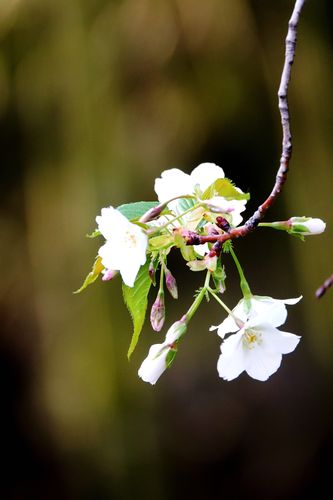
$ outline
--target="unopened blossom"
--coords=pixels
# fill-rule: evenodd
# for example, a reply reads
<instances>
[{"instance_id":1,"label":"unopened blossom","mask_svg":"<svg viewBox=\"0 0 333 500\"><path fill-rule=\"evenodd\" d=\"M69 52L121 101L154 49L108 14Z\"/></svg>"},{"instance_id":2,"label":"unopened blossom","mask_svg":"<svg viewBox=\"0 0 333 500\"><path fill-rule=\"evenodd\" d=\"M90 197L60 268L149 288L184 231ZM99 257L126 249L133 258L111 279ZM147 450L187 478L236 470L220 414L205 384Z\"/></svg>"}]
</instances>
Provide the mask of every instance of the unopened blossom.
<instances>
[{"instance_id":1,"label":"unopened blossom","mask_svg":"<svg viewBox=\"0 0 333 500\"><path fill-rule=\"evenodd\" d=\"M106 243L100 248L98 253L107 272L119 270L125 284L131 287L133 286L139 269L146 261L146 251L148 242L148 238L140 227L132 223L116 209L110 206L102 209L101 216L97 216L96 220L99 230L106 240Z\"/></svg>"},{"instance_id":2,"label":"unopened blossom","mask_svg":"<svg viewBox=\"0 0 333 500\"><path fill-rule=\"evenodd\" d=\"M304 217L291 217L290 219L283 221L279 221L268 223L260 223L260 226L269 227L279 230L287 231L290 234L298 235L302 237L307 236L320 234L324 232L326 228L326 223L322 219L316 218L307 217L303 216Z\"/></svg>"},{"instance_id":3,"label":"unopened blossom","mask_svg":"<svg viewBox=\"0 0 333 500\"><path fill-rule=\"evenodd\" d=\"M154 330L158 332L162 329L165 319L165 307L164 292L161 290L159 290L155 301L152 306L151 310L150 319L151 325L153 329Z\"/></svg>"},{"instance_id":4,"label":"unopened blossom","mask_svg":"<svg viewBox=\"0 0 333 500\"><path fill-rule=\"evenodd\" d=\"M185 321L181 320L174 323L169 329L164 342L160 344L155 344L151 346L148 355L142 363L138 372L139 377L144 381L154 385L162 374L171 363L177 351L177 344L180 337L185 333L186 329Z\"/></svg>"},{"instance_id":5,"label":"unopened blossom","mask_svg":"<svg viewBox=\"0 0 333 500\"><path fill-rule=\"evenodd\" d=\"M288 220L289 227L288 232L296 234L297 233L303 235L303 236L320 234L324 232L326 227L326 223L322 220L318 218L302 217L293 217Z\"/></svg>"},{"instance_id":6,"label":"unopened blossom","mask_svg":"<svg viewBox=\"0 0 333 500\"><path fill-rule=\"evenodd\" d=\"M178 297L178 289L176 280L172 274L169 269L165 268L165 278L166 286L171 296L175 299L179 298Z\"/></svg>"},{"instance_id":7,"label":"unopened blossom","mask_svg":"<svg viewBox=\"0 0 333 500\"><path fill-rule=\"evenodd\" d=\"M221 354L219 358L217 367L219 375L226 380L232 380L245 371L253 378L262 381L267 380L280 366L283 354L291 353L298 344L300 337L291 333L282 331L277 329L286 321L287 314L286 305L294 305L302 298L280 300L269 297L252 296L248 299L242 299L228 317L218 326L212 326L210 330L217 329L219 335L224 339L221 346ZM227 333L234 333L227 338L224 338Z\"/></svg>"},{"instance_id":8,"label":"unopened blossom","mask_svg":"<svg viewBox=\"0 0 333 500\"><path fill-rule=\"evenodd\" d=\"M160 202L163 203L175 197L185 196L190 195L195 196L202 195L206 189L214 183L218 179L223 179L225 175L222 168L213 163L202 163L193 170L190 175L176 168L167 170L162 172L161 177L155 180L155 191ZM245 210L246 200L226 200L224 197L218 196L208 200L203 200L207 206L211 206L214 211L230 215L233 225L237 226L242 220L240 213ZM176 200L169 203L169 207L178 213L179 201ZM237 188L240 193L243 192Z\"/></svg>"}]
</instances>

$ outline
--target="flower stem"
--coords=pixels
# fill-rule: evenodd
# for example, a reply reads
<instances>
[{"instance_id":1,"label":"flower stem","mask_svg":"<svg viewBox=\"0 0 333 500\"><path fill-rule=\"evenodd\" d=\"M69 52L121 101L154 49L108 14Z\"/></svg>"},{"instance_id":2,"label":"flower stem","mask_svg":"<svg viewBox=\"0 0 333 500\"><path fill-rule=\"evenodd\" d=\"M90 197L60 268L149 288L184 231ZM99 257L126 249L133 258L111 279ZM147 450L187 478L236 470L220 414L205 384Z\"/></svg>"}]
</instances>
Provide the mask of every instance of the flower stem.
<instances>
[{"instance_id":1,"label":"flower stem","mask_svg":"<svg viewBox=\"0 0 333 500\"><path fill-rule=\"evenodd\" d=\"M243 270L237 257L232 247L230 245L230 252L237 268L239 274L240 280L240 287L242 291L244 298L247 299L251 298L252 294L249 286L244 274Z\"/></svg>"},{"instance_id":2,"label":"flower stem","mask_svg":"<svg viewBox=\"0 0 333 500\"><path fill-rule=\"evenodd\" d=\"M186 323L188 323L192 318L196 312L202 301L204 297L209 289L209 283L211 275L211 274L208 270L207 272L204 285L200 290L194 301L189 309L186 314Z\"/></svg>"},{"instance_id":3,"label":"flower stem","mask_svg":"<svg viewBox=\"0 0 333 500\"><path fill-rule=\"evenodd\" d=\"M232 310L231 311L227 305L226 307L226 305L210 287L209 286L208 291L214 298L223 308L234 320L235 322L239 327L240 328L242 328L244 324L240 319L236 317Z\"/></svg>"},{"instance_id":4,"label":"flower stem","mask_svg":"<svg viewBox=\"0 0 333 500\"><path fill-rule=\"evenodd\" d=\"M232 311L229 308L215 293L211 288L208 288L208 291L215 299L224 309L227 313L233 317L234 317L234 315Z\"/></svg>"},{"instance_id":5,"label":"flower stem","mask_svg":"<svg viewBox=\"0 0 333 500\"><path fill-rule=\"evenodd\" d=\"M165 266L165 262L163 261L161 261L160 274L159 292L159 293L164 292L164 282Z\"/></svg>"},{"instance_id":6,"label":"flower stem","mask_svg":"<svg viewBox=\"0 0 333 500\"><path fill-rule=\"evenodd\" d=\"M258 227L267 227L279 230L283 230L286 231L290 230L290 225L289 221L277 221L279 222L273 222L269 223L269 222L264 223L260 223L259 222Z\"/></svg>"},{"instance_id":7,"label":"flower stem","mask_svg":"<svg viewBox=\"0 0 333 500\"><path fill-rule=\"evenodd\" d=\"M148 230L147 233L151 236L157 233L166 228L171 224L176 221L180 219L185 215L198 208L203 205L201 204L201 202L200 204L196 204L180 214L163 225L151 231Z\"/></svg>"}]
</instances>

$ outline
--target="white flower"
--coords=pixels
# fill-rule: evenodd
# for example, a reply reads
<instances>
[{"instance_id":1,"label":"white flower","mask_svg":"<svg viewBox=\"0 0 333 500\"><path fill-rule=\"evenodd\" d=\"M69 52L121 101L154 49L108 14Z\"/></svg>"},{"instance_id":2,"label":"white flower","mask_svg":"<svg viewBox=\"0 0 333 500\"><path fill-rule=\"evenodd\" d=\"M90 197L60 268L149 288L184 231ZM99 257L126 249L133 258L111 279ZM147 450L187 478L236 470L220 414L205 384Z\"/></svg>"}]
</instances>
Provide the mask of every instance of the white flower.
<instances>
[{"instance_id":1,"label":"white flower","mask_svg":"<svg viewBox=\"0 0 333 500\"><path fill-rule=\"evenodd\" d=\"M147 237L140 227L132 223L117 210L110 206L102 209L101 216L97 216L96 220L99 230L106 240L106 243L100 248L98 253L102 259L102 263L107 270L119 270L125 284L131 287L133 286L139 269L146 261L146 252L148 241Z\"/></svg>"},{"instance_id":2,"label":"white flower","mask_svg":"<svg viewBox=\"0 0 333 500\"><path fill-rule=\"evenodd\" d=\"M318 218L300 217L291 217L288 222L289 226L289 232L296 233L300 234L304 236L311 235L320 234L325 231L326 225L324 221Z\"/></svg>"},{"instance_id":3,"label":"white flower","mask_svg":"<svg viewBox=\"0 0 333 500\"><path fill-rule=\"evenodd\" d=\"M291 333L276 329L285 322L287 315L286 304L291 305L296 304L301 298L281 300L266 297L254 296L247 301L243 298L228 317L218 326L212 326L210 330L217 329L219 335L223 338L228 333L235 333L224 340L221 346L221 353L217 365L219 376L227 380L231 380L237 377L245 370L252 378L263 381L268 379L270 375L276 372L281 363L282 355L292 352L298 344L300 337Z\"/></svg>"},{"instance_id":4,"label":"white flower","mask_svg":"<svg viewBox=\"0 0 333 500\"><path fill-rule=\"evenodd\" d=\"M173 324L168 331L164 342L160 344L156 344L152 345L147 356L140 366L138 373L139 377L144 381L154 385L162 374L170 364L177 350L177 340L186 332L186 324L181 320ZM171 360L168 359L171 354Z\"/></svg>"},{"instance_id":5,"label":"white flower","mask_svg":"<svg viewBox=\"0 0 333 500\"><path fill-rule=\"evenodd\" d=\"M155 191L160 202L163 203L175 197L190 195L195 195L197 188L202 193L217 180L225 177L224 172L222 168L213 163L202 163L193 170L190 175L185 173L179 169L170 169L162 172L161 177L155 180ZM242 220L240 213L245 210L246 200L227 200L220 196L204 201L207 205L211 204L214 210L221 213L230 214L233 226L237 226ZM169 208L178 213L179 202L176 200L168 204ZM242 190L238 189L239 193Z\"/></svg>"}]
</instances>

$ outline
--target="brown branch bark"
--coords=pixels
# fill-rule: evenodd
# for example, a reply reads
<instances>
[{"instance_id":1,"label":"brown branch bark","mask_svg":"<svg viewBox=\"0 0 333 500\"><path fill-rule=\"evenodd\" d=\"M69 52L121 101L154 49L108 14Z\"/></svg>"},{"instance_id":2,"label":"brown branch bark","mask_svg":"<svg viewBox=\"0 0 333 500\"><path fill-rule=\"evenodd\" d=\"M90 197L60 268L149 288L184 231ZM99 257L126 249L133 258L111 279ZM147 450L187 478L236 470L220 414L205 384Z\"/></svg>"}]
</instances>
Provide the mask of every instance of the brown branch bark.
<instances>
[{"instance_id":1,"label":"brown branch bark","mask_svg":"<svg viewBox=\"0 0 333 500\"><path fill-rule=\"evenodd\" d=\"M250 218L246 221L244 225L217 236L201 236L195 233L183 234L188 245L193 245L219 241L221 243L227 240L245 236L254 230L265 215L267 211L272 205L281 192L287 178L292 151L292 139L290 125L290 118L288 102L288 90L291 77L291 68L295 57L295 53L297 37L297 29L301 12L306 0L296 0L294 7L288 26L288 30L285 45L285 57L278 94L278 101L281 120L283 137L282 140L282 152L274 186L268 198L261 204Z\"/></svg>"}]
</instances>

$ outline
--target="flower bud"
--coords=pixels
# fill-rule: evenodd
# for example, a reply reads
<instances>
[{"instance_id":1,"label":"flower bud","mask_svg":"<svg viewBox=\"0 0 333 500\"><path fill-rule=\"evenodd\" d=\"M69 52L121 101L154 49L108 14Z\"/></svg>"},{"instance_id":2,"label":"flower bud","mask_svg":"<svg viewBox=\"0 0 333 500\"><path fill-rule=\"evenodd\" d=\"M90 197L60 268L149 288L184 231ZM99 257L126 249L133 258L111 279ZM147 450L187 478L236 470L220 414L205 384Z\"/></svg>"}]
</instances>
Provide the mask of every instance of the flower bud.
<instances>
[{"instance_id":1,"label":"flower bud","mask_svg":"<svg viewBox=\"0 0 333 500\"><path fill-rule=\"evenodd\" d=\"M229 232L230 230L230 225L228 221L224 217L220 216L219 216L217 217L216 218L216 225L221 229L226 232Z\"/></svg>"},{"instance_id":2,"label":"flower bud","mask_svg":"<svg viewBox=\"0 0 333 500\"><path fill-rule=\"evenodd\" d=\"M114 270L108 269L110 270L106 270L102 271L103 275L102 277L102 281L108 281L114 278L119 272L120 271Z\"/></svg>"},{"instance_id":3,"label":"flower bud","mask_svg":"<svg viewBox=\"0 0 333 500\"><path fill-rule=\"evenodd\" d=\"M165 317L165 309L164 292L161 290L158 291L157 297L151 309L150 319L151 325L153 329L154 330L158 332L162 329L164 323Z\"/></svg>"},{"instance_id":4,"label":"flower bud","mask_svg":"<svg viewBox=\"0 0 333 500\"><path fill-rule=\"evenodd\" d=\"M187 328L186 320L186 316L183 316L182 320L177 321L171 325L166 335L166 342L170 345L171 345L178 340L179 340L182 335L186 332Z\"/></svg>"},{"instance_id":5,"label":"flower bud","mask_svg":"<svg viewBox=\"0 0 333 500\"><path fill-rule=\"evenodd\" d=\"M304 236L311 235L320 234L324 231L326 227L326 223L322 220L318 218L302 217L293 217L288 220L289 227L288 232L292 234L300 234Z\"/></svg>"},{"instance_id":6,"label":"flower bud","mask_svg":"<svg viewBox=\"0 0 333 500\"><path fill-rule=\"evenodd\" d=\"M177 352L177 344L179 339L185 332L187 328L186 323L186 315L181 320L174 323L168 330L165 341L161 344L152 345L147 356L140 366L138 373L139 377L144 381L154 385L165 370L170 366L174 359Z\"/></svg>"},{"instance_id":7,"label":"flower bud","mask_svg":"<svg viewBox=\"0 0 333 500\"><path fill-rule=\"evenodd\" d=\"M174 277L171 273L166 267L165 269L165 278L166 286L169 292L174 299L177 299L178 297L178 290L176 281Z\"/></svg>"},{"instance_id":8,"label":"flower bud","mask_svg":"<svg viewBox=\"0 0 333 500\"><path fill-rule=\"evenodd\" d=\"M155 286L156 282L155 277L155 269L154 262L152 259L149 265L148 272L148 273L153 285Z\"/></svg>"},{"instance_id":9,"label":"flower bud","mask_svg":"<svg viewBox=\"0 0 333 500\"><path fill-rule=\"evenodd\" d=\"M159 216L166 206L166 203L163 203L151 208L144 214L143 214L139 220L140 222L145 223L150 221L154 219L158 216Z\"/></svg>"},{"instance_id":10,"label":"flower bud","mask_svg":"<svg viewBox=\"0 0 333 500\"><path fill-rule=\"evenodd\" d=\"M172 351L170 347L164 343L162 344L156 344L152 345L149 351L148 355L142 363L139 369L138 374L140 378L144 381L154 385L165 370L169 366L167 358ZM174 349L174 350L176 354L176 349Z\"/></svg>"}]
</instances>

